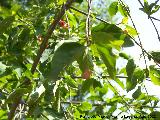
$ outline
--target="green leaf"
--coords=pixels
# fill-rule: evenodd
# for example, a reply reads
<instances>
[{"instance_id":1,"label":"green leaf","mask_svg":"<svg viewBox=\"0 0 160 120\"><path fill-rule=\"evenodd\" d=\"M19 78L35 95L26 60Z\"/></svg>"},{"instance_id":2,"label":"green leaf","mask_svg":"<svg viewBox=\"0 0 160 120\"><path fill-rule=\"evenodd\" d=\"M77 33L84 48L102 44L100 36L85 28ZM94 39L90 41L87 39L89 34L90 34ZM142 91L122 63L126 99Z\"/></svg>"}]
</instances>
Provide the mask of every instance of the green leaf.
<instances>
[{"instance_id":1,"label":"green leaf","mask_svg":"<svg viewBox=\"0 0 160 120\"><path fill-rule=\"evenodd\" d=\"M5 18L4 20L0 22L0 34L4 33L9 27L11 27L12 24L15 18L12 16Z\"/></svg>"},{"instance_id":2,"label":"green leaf","mask_svg":"<svg viewBox=\"0 0 160 120\"><path fill-rule=\"evenodd\" d=\"M78 86L74 80L75 79L73 79L69 77L65 78L64 82L66 82L68 86L75 88L79 87Z\"/></svg>"},{"instance_id":3,"label":"green leaf","mask_svg":"<svg viewBox=\"0 0 160 120\"><path fill-rule=\"evenodd\" d=\"M118 9L122 16L127 17L128 15L127 11L125 7L125 5L124 7L121 3L119 4L118 5Z\"/></svg>"},{"instance_id":4,"label":"green leaf","mask_svg":"<svg viewBox=\"0 0 160 120\"><path fill-rule=\"evenodd\" d=\"M137 82L137 79L139 83L142 83L145 78L145 71L140 69L141 68L136 68L134 71L133 76L133 80L134 78Z\"/></svg>"},{"instance_id":5,"label":"green leaf","mask_svg":"<svg viewBox=\"0 0 160 120\"><path fill-rule=\"evenodd\" d=\"M159 70L155 68L153 67L155 66L149 66L150 69L149 74L150 77L153 84L158 85L160 85L160 70Z\"/></svg>"},{"instance_id":6,"label":"green leaf","mask_svg":"<svg viewBox=\"0 0 160 120\"><path fill-rule=\"evenodd\" d=\"M132 95L133 98L136 99L141 95L141 86L138 86L138 88Z\"/></svg>"},{"instance_id":7,"label":"green leaf","mask_svg":"<svg viewBox=\"0 0 160 120\"><path fill-rule=\"evenodd\" d=\"M120 51L119 56L127 60L130 58L126 53L121 52Z\"/></svg>"},{"instance_id":8,"label":"green leaf","mask_svg":"<svg viewBox=\"0 0 160 120\"><path fill-rule=\"evenodd\" d=\"M2 120L6 120L8 118L7 111L1 110L0 111L0 119Z\"/></svg>"},{"instance_id":9,"label":"green leaf","mask_svg":"<svg viewBox=\"0 0 160 120\"><path fill-rule=\"evenodd\" d=\"M84 53L77 61L82 72L83 72L87 69L93 70L93 63L92 58L89 52L88 53Z\"/></svg>"},{"instance_id":10,"label":"green leaf","mask_svg":"<svg viewBox=\"0 0 160 120\"><path fill-rule=\"evenodd\" d=\"M154 9L151 11L151 15L157 12L160 8L160 6L159 5L155 5Z\"/></svg>"},{"instance_id":11,"label":"green leaf","mask_svg":"<svg viewBox=\"0 0 160 120\"><path fill-rule=\"evenodd\" d=\"M123 90L125 88L123 83L120 79L116 78L115 81L116 82L117 82L119 86L120 84L120 86Z\"/></svg>"},{"instance_id":12,"label":"green leaf","mask_svg":"<svg viewBox=\"0 0 160 120\"><path fill-rule=\"evenodd\" d=\"M106 45L100 46L101 45L96 45L97 47L97 49L101 57L101 58L105 64L107 68L108 73L112 79L115 79L116 71L116 57L112 52L112 48L111 47Z\"/></svg>"},{"instance_id":13,"label":"green leaf","mask_svg":"<svg viewBox=\"0 0 160 120\"><path fill-rule=\"evenodd\" d=\"M122 47L130 47L134 45L133 41L132 41L130 36L129 35L124 33L122 29L113 24L106 23L102 23L92 28L92 38L94 42L100 42L98 43L102 42L103 45L104 42L111 43L115 48L114 44L116 44L113 42L118 42L119 44L119 48L122 43L121 40L123 40L124 41ZM112 44L111 42L112 40Z\"/></svg>"},{"instance_id":14,"label":"green leaf","mask_svg":"<svg viewBox=\"0 0 160 120\"><path fill-rule=\"evenodd\" d=\"M49 74L49 79L56 81L58 77L58 76L63 69L69 65L74 61L78 59L79 59L80 55L81 57L84 52L85 48L83 45L82 45L78 43L74 42L69 42L71 43L64 43L55 51L52 61L51 72Z\"/></svg>"},{"instance_id":15,"label":"green leaf","mask_svg":"<svg viewBox=\"0 0 160 120\"><path fill-rule=\"evenodd\" d=\"M152 111L154 112L150 113L150 117L151 115L153 119L154 117L154 120L159 120L160 118L160 112L156 111Z\"/></svg>"},{"instance_id":16,"label":"green leaf","mask_svg":"<svg viewBox=\"0 0 160 120\"><path fill-rule=\"evenodd\" d=\"M76 2L81 3L84 1L82 0L76 0Z\"/></svg>"},{"instance_id":17,"label":"green leaf","mask_svg":"<svg viewBox=\"0 0 160 120\"><path fill-rule=\"evenodd\" d=\"M126 25L126 30L127 30L129 35L133 36L133 37L137 35L137 31L132 27L128 25Z\"/></svg>"},{"instance_id":18,"label":"green leaf","mask_svg":"<svg viewBox=\"0 0 160 120\"><path fill-rule=\"evenodd\" d=\"M16 101L18 98L25 94L29 93L31 91L26 88L18 88L12 92L8 97L6 101L8 103Z\"/></svg>"},{"instance_id":19,"label":"green leaf","mask_svg":"<svg viewBox=\"0 0 160 120\"><path fill-rule=\"evenodd\" d=\"M148 52L152 55L153 60L158 63L160 63L160 51L150 51L152 52ZM151 59L150 56L149 59Z\"/></svg>"},{"instance_id":20,"label":"green leaf","mask_svg":"<svg viewBox=\"0 0 160 120\"><path fill-rule=\"evenodd\" d=\"M58 5L61 5L67 1L65 0L58 0Z\"/></svg>"},{"instance_id":21,"label":"green leaf","mask_svg":"<svg viewBox=\"0 0 160 120\"><path fill-rule=\"evenodd\" d=\"M117 27L118 26L111 24L107 23L105 24L100 24L93 28L92 29L92 39L95 44L95 46L97 49L97 50L106 66L109 74L112 79L116 78L115 77L116 71L115 64L116 66L116 60L117 56L112 52L113 47L114 48L118 50L120 50L121 47L123 43L123 39L124 41L126 37L126 34L124 34L121 28Z\"/></svg>"},{"instance_id":22,"label":"green leaf","mask_svg":"<svg viewBox=\"0 0 160 120\"><path fill-rule=\"evenodd\" d=\"M0 75L2 75L6 70L7 66L1 62L0 63Z\"/></svg>"},{"instance_id":23,"label":"green leaf","mask_svg":"<svg viewBox=\"0 0 160 120\"><path fill-rule=\"evenodd\" d=\"M118 2L114 2L112 3L111 4L109 7L108 11L111 16L117 15L116 14L118 10Z\"/></svg>"},{"instance_id":24,"label":"green leaf","mask_svg":"<svg viewBox=\"0 0 160 120\"><path fill-rule=\"evenodd\" d=\"M84 93L88 91L88 92L92 90L92 89L96 90L94 89L102 88L102 86L99 80L98 82L96 79L87 79L89 80L85 80L82 84L82 93Z\"/></svg>"},{"instance_id":25,"label":"green leaf","mask_svg":"<svg viewBox=\"0 0 160 120\"><path fill-rule=\"evenodd\" d=\"M77 24L76 17L73 15L75 14L73 14L68 11L66 12L68 16L69 22L70 27L74 26L75 28Z\"/></svg>"},{"instance_id":26,"label":"green leaf","mask_svg":"<svg viewBox=\"0 0 160 120\"><path fill-rule=\"evenodd\" d=\"M127 64L126 67L127 76L128 76L126 83L127 92L128 92L133 89L134 89L137 84L137 80L133 79L133 74L136 67L136 66L133 59L129 59Z\"/></svg>"},{"instance_id":27,"label":"green leaf","mask_svg":"<svg viewBox=\"0 0 160 120\"><path fill-rule=\"evenodd\" d=\"M88 111L92 109L92 104L91 104L88 102L84 102L77 108L80 109L82 111Z\"/></svg>"}]
</instances>

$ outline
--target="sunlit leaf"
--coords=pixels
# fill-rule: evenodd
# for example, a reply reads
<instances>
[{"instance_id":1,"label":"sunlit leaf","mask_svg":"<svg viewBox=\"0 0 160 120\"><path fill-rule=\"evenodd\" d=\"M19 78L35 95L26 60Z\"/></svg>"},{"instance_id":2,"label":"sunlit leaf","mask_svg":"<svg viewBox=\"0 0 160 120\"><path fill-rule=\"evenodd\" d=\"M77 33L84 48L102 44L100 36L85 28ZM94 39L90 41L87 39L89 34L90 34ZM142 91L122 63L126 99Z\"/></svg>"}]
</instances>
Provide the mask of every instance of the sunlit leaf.
<instances>
[{"instance_id":1,"label":"sunlit leaf","mask_svg":"<svg viewBox=\"0 0 160 120\"><path fill-rule=\"evenodd\" d=\"M117 15L116 14L118 10L118 2L114 2L112 3L111 4L109 7L108 11L111 16Z\"/></svg>"},{"instance_id":2,"label":"sunlit leaf","mask_svg":"<svg viewBox=\"0 0 160 120\"><path fill-rule=\"evenodd\" d=\"M125 7L126 6L121 5L123 4L118 4L118 9L122 16L123 15L125 17L129 16L128 15L128 13Z\"/></svg>"},{"instance_id":3,"label":"sunlit leaf","mask_svg":"<svg viewBox=\"0 0 160 120\"><path fill-rule=\"evenodd\" d=\"M91 104L87 102L84 102L81 104L82 105L77 108L80 109L82 111L87 111L92 109L92 104Z\"/></svg>"},{"instance_id":4,"label":"sunlit leaf","mask_svg":"<svg viewBox=\"0 0 160 120\"><path fill-rule=\"evenodd\" d=\"M155 66L150 66L149 69L150 67L149 75L153 84L158 85L160 85L160 70L159 70L155 68L153 67Z\"/></svg>"},{"instance_id":5,"label":"sunlit leaf","mask_svg":"<svg viewBox=\"0 0 160 120\"><path fill-rule=\"evenodd\" d=\"M137 31L132 27L128 25L126 25L126 29L129 35L134 36L138 35L137 34Z\"/></svg>"}]
</instances>

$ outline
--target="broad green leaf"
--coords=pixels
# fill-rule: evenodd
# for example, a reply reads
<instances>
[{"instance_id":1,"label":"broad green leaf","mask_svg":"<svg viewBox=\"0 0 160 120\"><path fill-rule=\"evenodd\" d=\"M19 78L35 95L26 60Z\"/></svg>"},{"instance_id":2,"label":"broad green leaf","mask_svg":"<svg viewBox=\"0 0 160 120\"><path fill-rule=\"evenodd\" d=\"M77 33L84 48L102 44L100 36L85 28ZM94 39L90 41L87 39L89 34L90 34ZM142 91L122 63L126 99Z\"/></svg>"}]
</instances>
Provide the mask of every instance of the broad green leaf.
<instances>
[{"instance_id":1,"label":"broad green leaf","mask_svg":"<svg viewBox=\"0 0 160 120\"><path fill-rule=\"evenodd\" d=\"M0 75L2 75L6 70L7 66L1 62L0 63Z\"/></svg>"},{"instance_id":2,"label":"broad green leaf","mask_svg":"<svg viewBox=\"0 0 160 120\"><path fill-rule=\"evenodd\" d=\"M116 58L117 58L112 51L112 48L118 49L119 51L123 43L123 39L125 43L125 40L126 36L123 32L121 28L117 27L118 26L111 24L107 23L105 24L100 24L93 28L92 31L92 39L95 44L95 46L97 49L97 50L106 66L109 74L112 79L116 78L115 77L116 71L115 64L116 66Z\"/></svg>"},{"instance_id":3,"label":"broad green leaf","mask_svg":"<svg viewBox=\"0 0 160 120\"><path fill-rule=\"evenodd\" d=\"M141 68L136 68L134 71L133 76L133 80L134 78L137 82L142 83L145 78L145 71L140 69Z\"/></svg>"},{"instance_id":4,"label":"broad green leaf","mask_svg":"<svg viewBox=\"0 0 160 120\"><path fill-rule=\"evenodd\" d=\"M68 86L75 88L77 88L77 84L76 84L75 80L69 77L68 77L64 79L64 82L66 82Z\"/></svg>"},{"instance_id":5,"label":"broad green leaf","mask_svg":"<svg viewBox=\"0 0 160 120\"><path fill-rule=\"evenodd\" d=\"M159 70L155 68L153 67L155 66L150 66L149 69L150 67L149 75L153 84L158 85L160 85L160 70Z\"/></svg>"},{"instance_id":6,"label":"broad green leaf","mask_svg":"<svg viewBox=\"0 0 160 120\"><path fill-rule=\"evenodd\" d=\"M107 114L111 114L117 109L117 105L114 105L110 107L107 113ZM113 118L112 116L111 119Z\"/></svg>"},{"instance_id":7,"label":"broad green leaf","mask_svg":"<svg viewBox=\"0 0 160 120\"><path fill-rule=\"evenodd\" d=\"M9 27L11 27L12 24L15 18L12 16L5 18L4 20L0 22L0 34L4 33Z\"/></svg>"},{"instance_id":8,"label":"broad green leaf","mask_svg":"<svg viewBox=\"0 0 160 120\"><path fill-rule=\"evenodd\" d=\"M69 42L71 43L64 43L55 51L52 61L51 72L49 74L49 78L52 80L57 81L55 80L59 77L58 76L63 69L69 65L74 61L78 59L79 59L80 55L81 57L84 52L85 48L83 45L82 45L78 43L74 42Z\"/></svg>"},{"instance_id":9,"label":"broad green leaf","mask_svg":"<svg viewBox=\"0 0 160 120\"><path fill-rule=\"evenodd\" d=\"M107 93L108 91L108 87L106 83L103 83L105 84L101 87L97 87L96 90L97 91L101 92L100 93L100 94L104 94L103 95Z\"/></svg>"},{"instance_id":10,"label":"broad green leaf","mask_svg":"<svg viewBox=\"0 0 160 120\"><path fill-rule=\"evenodd\" d=\"M151 11L151 15L155 13L160 9L160 5L155 5L154 9Z\"/></svg>"},{"instance_id":11,"label":"broad green leaf","mask_svg":"<svg viewBox=\"0 0 160 120\"><path fill-rule=\"evenodd\" d=\"M76 0L76 2L81 3L84 1L82 0Z\"/></svg>"},{"instance_id":12,"label":"broad green leaf","mask_svg":"<svg viewBox=\"0 0 160 120\"><path fill-rule=\"evenodd\" d=\"M112 52L112 48L109 46L105 45L101 46L102 45L96 45L97 47L97 49L101 57L101 58L105 64L107 68L108 73L112 79L114 79L116 74L116 57Z\"/></svg>"},{"instance_id":13,"label":"broad green leaf","mask_svg":"<svg viewBox=\"0 0 160 120\"><path fill-rule=\"evenodd\" d=\"M151 115L154 120L159 120L160 118L160 112L156 111L154 111L150 113L150 117Z\"/></svg>"},{"instance_id":14,"label":"broad green leaf","mask_svg":"<svg viewBox=\"0 0 160 120\"><path fill-rule=\"evenodd\" d=\"M8 97L6 101L8 103L16 101L18 98L25 94L29 93L31 91L27 89L29 88L18 88L12 92Z\"/></svg>"},{"instance_id":15,"label":"broad green leaf","mask_svg":"<svg viewBox=\"0 0 160 120\"><path fill-rule=\"evenodd\" d=\"M117 79L116 77L115 82L117 82L119 86L123 89L125 88L123 83L118 77Z\"/></svg>"},{"instance_id":16,"label":"broad green leaf","mask_svg":"<svg viewBox=\"0 0 160 120\"><path fill-rule=\"evenodd\" d=\"M136 66L133 59L129 59L127 64L126 67L127 76L128 76L126 83L127 92L128 92L133 89L134 89L137 84L137 80L135 79L133 79L134 69L135 71Z\"/></svg>"},{"instance_id":17,"label":"broad green leaf","mask_svg":"<svg viewBox=\"0 0 160 120\"><path fill-rule=\"evenodd\" d=\"M88 102L84 102L77 108L80 109L82 111L88 111L92 109L92 104L91 104Z\"/></svg>"},{"instance_id":18,"label":"broad green leaf","mask_svg":"<svg viewBox=\"0 0 160 120\"><path fill-rule=\"evenodd\" d=\"M7 120L8 116L7 113L8 112L4 110L0 110L0 119L3 120Z\"/></svg>"},{"instance_id":19,"label":"broad green leaf","mask_svg":"<svg viewBox=\"0 0 160 120\"><path fill-rule=\"evenodd\" d=\"M71 13L67 11L68 12L66 12L68 16L70 28L71 27L73 26L76 27L77 23L76 19L74 15L74 14Z\"/></svg>"},{"instance_id":20,"label":"broad green leaf","mask_svg":"<svg viewBox=\"0 0 160 120\"><path fill-rule=\"evenodd\" d=\"M111 4L109 7L108 11L111 16L117 15L116 14L118 10L118 2L114 2L112 3Z\"/></svg>"},{"instance_id":21,"label":"broad green leaf","mask_svg":"<svg viewBox=\"0 0 160 120\"><path fill-rule=\"evenodd\" d=\"M93 70L93 63L92 58L89 52L88 53L84 53L77 61L82 72L83 72L87 69Z\"/></svg>"},{"instance_id":22,"label":"broad green leaf","mask_svg":"<svg viewBox=\"0 0 160 120\"><path fill-rule=\"evenodd\" d=\"M128 24L128 17L125 17L123 18L121 23L124 24Z\"/></svg>"},{"instance_id":23,"label":"broad green leaf","mask_svg":"<svg viewBox=\"0 0 160 120\"><path fill-rule=\"evenodd\" d=\"M141 86L138 86L138 88L132 95L133 98L136 99L141 95Z\"/></svg>"},{"instance_id":24,"label":"broad green leaf","mask_svg":"<svg viewBox=\"0 0 160 120\"><path fill-rule=\"evenodd\" d=\"M105 23L101 23L96 26L92 28L92 32L100 32L113 33L123 33L123 30L114 24Z\"/></svg>"},{"instance_id":25,"label":"broad green leaf","mask_svg":"<svg viewBox=\"0 0 160 120\"><path fill-rule=\"evenodd\" d=\"M120 54L119 52L119 56L127 60L130 58L126 53L121 52Z\"/></svg>"},{"instance_id":26,"label":"broad green leaf","mask_svg":"<svg viewBox=\"0 0 160 120\"><path fill-rule=\"evenodd\" d=\"M137 31L132 27L128 25L126 25L126 29L129 35L134 36L138 35L137 34Z\"/></svg>"},{"instance_id":27,"label":"broad green leaf","mask_svg":"<svg viewBox=\"0 0 160 120\"><path fill-rule=\"evenodd\" d=\"M126 6L123 6L120 2L118 5L118 9L122 16L127 17L128 15L127 11L125 7Z\"/></svg>"},{"instance_id":28,"label":"broad green leaf","mask_svg":"<svg viewBox=\"0 0 160 120\"><path fill-rule=\"evenodd\" d=\"M58 5L61 5L67 1L65 0L58 0Z\"/></svg>"},{"instance_id":29,"label":"broad green leaf","mask_svg":"<svg viewBox=\"0 0 160 120\"><path fill-rule=\"evenodd\" d=\"M134 45L133 41L132 41L130 36L124 33L122 29L113 24L105 23L106 24L102 23L92 28L92 38L94 42L98 42L101 43L99 42L105 43L103 42L111 43L111 41L114 42L112 41L116 41L122 44L123 43L118 40L123 40L124 42L122 46L123 47L130 47Z\"/></svg>"},{"instance_id":30,"label":"broad green leaf","mask_svg":"<svg viewBox=\"0 0 160 120\"><path fill-rule=\"evenodd\" d=\"M94 79L87 79L89 80L85 80L82 84L82 93L86 93L84 92L89 91L94 88L95 89L97 87L101 87L101 86L100 82Z\"/></svg>"},{"instance_id":31,"label":"broad green leaf","mask_svg":"<svg viewBox=\"0 0 160 120\"><path fill-rule=\"evenodd\" d=\"M150 51L152 52L148 52L152 55L152 58L155 62L160 63L160 51ZM148 58L151 59L151 57Z\"/></svg>"}]
</instances>

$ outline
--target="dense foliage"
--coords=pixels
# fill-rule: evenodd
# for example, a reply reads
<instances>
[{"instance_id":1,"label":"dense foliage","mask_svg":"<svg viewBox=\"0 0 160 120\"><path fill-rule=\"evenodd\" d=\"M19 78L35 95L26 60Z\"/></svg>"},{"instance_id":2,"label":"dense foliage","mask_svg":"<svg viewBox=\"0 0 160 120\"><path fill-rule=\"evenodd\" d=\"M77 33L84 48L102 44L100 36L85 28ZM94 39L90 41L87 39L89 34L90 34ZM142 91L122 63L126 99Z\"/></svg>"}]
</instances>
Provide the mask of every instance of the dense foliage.
<instances>
[{"instance_id":1,"label":"dense foliage","mask_svg":"<svg viewBox=\"0 0 160 120\"><path fill-rule=\"evenodd\" d=\"M131 119L155 119L160 119L159 104L159 98L148 94L144 82L149 79L154 85L160 85L160 72L158 64L160 60L160 52L155 51L149 52L145 51L140 43L134 39L139 35L133 22L133 26L129 25L128 21L133 21L127 5L120 0L110 1L112 0L104 0L100 1L96 0L89 1L77 0L1 0L0 5L0 120L10 119L26 120L39 119L47 120L66 119L92 119L101 120L102 118L115 119L127 117ZM122 52L122 48L132 47L137 44L142 50L142 54L145 59L154 60L156 64L148 66L144 69L136 65L132 57ZM151 19L151 15L159 10L158 1L151 3L144 0L141 10ZM118 67L120 59L124 62L123 67ZM129 97L124 93L129 93L133 97ZM122 22L117 23L117 19Z\"/></svg>"}]
</instances>

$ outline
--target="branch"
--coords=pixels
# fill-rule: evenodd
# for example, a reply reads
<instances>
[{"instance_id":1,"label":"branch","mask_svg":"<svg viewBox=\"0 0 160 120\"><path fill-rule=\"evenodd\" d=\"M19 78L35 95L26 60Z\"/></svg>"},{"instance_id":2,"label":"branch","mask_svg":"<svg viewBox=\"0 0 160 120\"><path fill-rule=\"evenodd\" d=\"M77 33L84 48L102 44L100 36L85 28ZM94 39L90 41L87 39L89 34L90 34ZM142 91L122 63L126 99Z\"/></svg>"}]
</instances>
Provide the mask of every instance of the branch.
<instances>
[{"instance_id":1,"label":"branch","mask_svg":"<svg viewBox=\"0 0 160 120\"><path fill-rule=\"evenodd\" d=\"M58 15L52 23L49 28L47 32L46 36L45 36L43 41L37 54L37 56L35 60L34 61L33 65L32 66L32 70L31 68L32 75L34 73L38 64L42 54L43 54L44 51L48 42L48 40L51 36L56 27L63 15L64 15L66 10L68 10L71 5L74 1L75 0L67 0L66 4L63 5L61 9L59 14Z\"/></svg>"},{"instance_id":2,"label":"branch","mask_svg":"<svg viewBox=\"0 0 160 120\"><path fill-rule=\"evenodd\" d=\"M160 22L160 19L158 19L154 17L150 16L150 18L153 18L151 19L156 20Z\"/></svg>"},{"instance_id":3,"label":"branch","mask_svg":"<svg viewBox=\"0 0 160 120\"><path fill-rule=\"evenodd\" d=\"M63 5L59 13L50 26L47 32L46 36L45 36L43 41L37 54L37 57L35 59L31 69L31 71L32 75L35 71L41 57L45 49L48 42L48 40L51 36L56 27L60 20L63 16L64 15L66 10L68 10L71 5L74 1L75 0L67 0L66 4ZM18 99L12 104L12 107L8 116L8 120L12 120L14 116L16 109L18 106L20 102L22 96ZM20 84L23 85L21 84L30 85L31 83L31 81L29 79L25 79L24 83Z\"/></svg>"},{"instance_id":4,"label":"branch","mask_svg":"<svg viewBox=\"0 0 160 120\"><path fill-rule=\"evenodd\" d=\"M88 13L86 13L83 11L77 9L71 6L70 8L86 16L88 16ZM95 20L96 19L102 22L107 23L108 23L108 22L98 17L95 17ZM90 17L94 18L93 16L90 15Z\"/></svg>"},{"instance_id":5,"label":"branch","mask_svg":"<svg viewBox=\"0 0 160 120\"><path fill-rule=\"evenodd\" d=\"M160 21L159 19L152 17L151 16L147 14L148 16L148 17L152 23L152 25L153 25L158 37L159 42L160 40L160 36L158 31L153 21L153 19L159 21ZM138 0L138 1L144 10L144 6L140 0ZM156 4L160 1L158 0L154 3Z\"/></svg>"}]
</instances>

